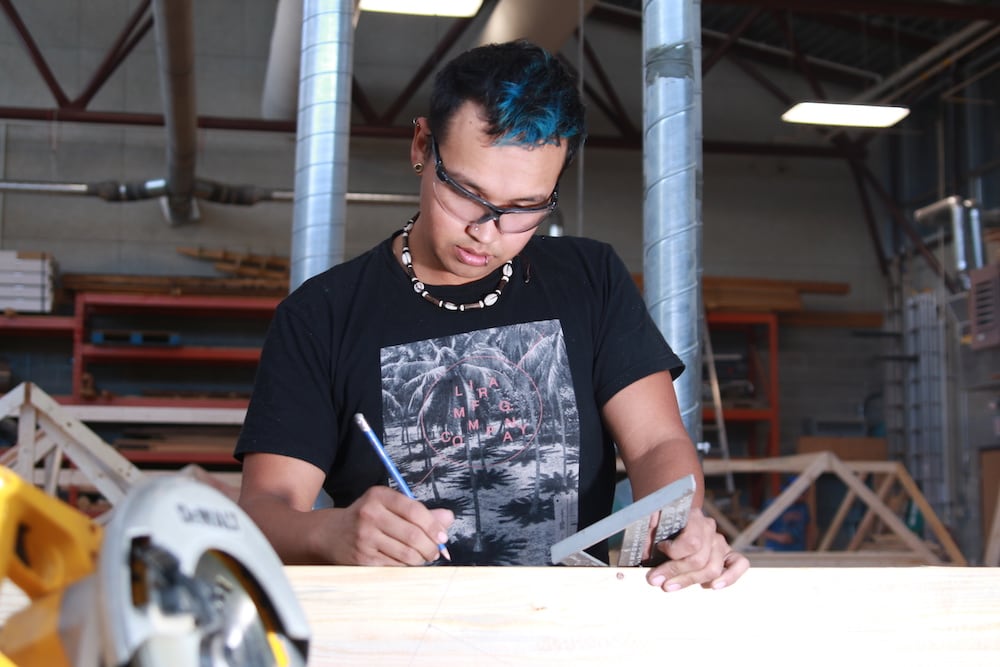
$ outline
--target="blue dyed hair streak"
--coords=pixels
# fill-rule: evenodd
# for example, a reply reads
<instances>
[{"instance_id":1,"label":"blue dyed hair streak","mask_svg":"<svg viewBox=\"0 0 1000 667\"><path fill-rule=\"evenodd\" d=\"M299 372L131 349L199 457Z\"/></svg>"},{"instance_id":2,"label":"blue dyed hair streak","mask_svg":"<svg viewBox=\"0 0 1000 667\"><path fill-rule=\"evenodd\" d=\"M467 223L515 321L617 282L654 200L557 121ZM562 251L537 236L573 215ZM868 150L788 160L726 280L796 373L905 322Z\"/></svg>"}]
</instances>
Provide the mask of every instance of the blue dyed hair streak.
<instances>
[{"instance_id":1,"label":"blue dyed hair streak","mask_svg":"<svg viewBox=\"0 0 1000 667\"><path fill-rule=\"evenodd\" d=\"M444 142L452 115L467 101L475 102L483 109L488 133L499 144L530 145L556 144L565 140L568 148L564 168L572 161L586 137L585 110L579 96L576 80L556 58L540 47L524 40L481 46L462 53L447 64L436 76L431 98L429 120L430 128L440 143Z\"/></svg>"}]
</instances>

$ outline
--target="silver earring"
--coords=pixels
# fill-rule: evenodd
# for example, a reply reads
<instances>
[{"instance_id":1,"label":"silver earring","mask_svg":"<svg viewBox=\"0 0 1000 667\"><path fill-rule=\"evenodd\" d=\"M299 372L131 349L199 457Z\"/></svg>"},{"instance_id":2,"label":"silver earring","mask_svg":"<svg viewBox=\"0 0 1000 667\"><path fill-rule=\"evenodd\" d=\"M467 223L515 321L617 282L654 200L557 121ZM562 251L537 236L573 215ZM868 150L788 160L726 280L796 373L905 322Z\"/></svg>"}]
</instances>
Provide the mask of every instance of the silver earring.
<instances>
[{"instance_id":1,"label":"silver earring","mask_svg":"<svg viewBox=\"0 0 1000 667\"><path fill-rule=\"evenodd\" d=\"M422 173L424 167L423 163L418 162L413 165L413 169L415 173L419 175L420 174Z\"/></svg>"}]
</instances>

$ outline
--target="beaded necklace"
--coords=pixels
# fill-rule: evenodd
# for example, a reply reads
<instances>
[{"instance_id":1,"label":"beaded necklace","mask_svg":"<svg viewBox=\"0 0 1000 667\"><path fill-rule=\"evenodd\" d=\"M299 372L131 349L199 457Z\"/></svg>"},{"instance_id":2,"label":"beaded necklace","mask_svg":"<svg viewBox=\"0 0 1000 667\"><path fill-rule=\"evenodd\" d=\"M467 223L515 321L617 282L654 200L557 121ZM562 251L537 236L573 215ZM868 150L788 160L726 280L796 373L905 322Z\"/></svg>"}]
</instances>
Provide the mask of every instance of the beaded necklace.
<instances>
[{"instance_id":1,"label":"beaded necklace","mask_svg":"<svg viewBox=\"0 0 1000 667\"><path fill-rule=\"evenodd\" d=\"M410 279L414 291L429 302L442 309L454 311L463 311L486 308L497 303L513 272L512 260L508 260L502 268L502 275L496 288L482 297L479 301L465 304L456 304L450 301L439 299L428 292L423 282L418 279L413 268L411 253L408 242L408 236L419 214L419 213L408 221L402 230L402 248L401 257L406 272Z\"/></svg>"}]
</instances>

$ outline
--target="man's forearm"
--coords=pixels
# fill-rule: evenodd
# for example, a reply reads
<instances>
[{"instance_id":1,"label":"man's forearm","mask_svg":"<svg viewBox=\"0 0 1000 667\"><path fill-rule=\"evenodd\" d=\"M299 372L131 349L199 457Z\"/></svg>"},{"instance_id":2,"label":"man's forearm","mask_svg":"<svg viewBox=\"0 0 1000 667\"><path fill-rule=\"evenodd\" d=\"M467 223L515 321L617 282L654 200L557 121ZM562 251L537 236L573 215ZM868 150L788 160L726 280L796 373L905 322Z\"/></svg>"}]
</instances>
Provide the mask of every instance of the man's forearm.
<instances>
[{"instance_id":1,"label":"man's forearm","mask_svg":"<svg viewBox=\"0 0 1000 667\"><path fill-rule=\"evenodd\" d=\"M677 438L665 442L658 446L654 447L633 461L625 461L627 474L632 488L633 498L638 499L654 492L660 488L689 474L695 474L696 488L692 506L701 507L704 494L704 481L702 469L695 450L689 439Z\"/></svg>"},{"instance_id":2,"label":"man's forearm","mask_svg":"<svg viewBox=\"0 0 1000 667\"><path fill-rule=\"evenodd\" d=\"M326 564L326 559L322 558L319 550L314 543L321 532L320 528L326 514L336 510L299 511L289 507L287 503L278 497L261 496L250 500L240 499L240 505L255 522L267 538L281 559L286 564Z\"/></svg>"}]
</instances>

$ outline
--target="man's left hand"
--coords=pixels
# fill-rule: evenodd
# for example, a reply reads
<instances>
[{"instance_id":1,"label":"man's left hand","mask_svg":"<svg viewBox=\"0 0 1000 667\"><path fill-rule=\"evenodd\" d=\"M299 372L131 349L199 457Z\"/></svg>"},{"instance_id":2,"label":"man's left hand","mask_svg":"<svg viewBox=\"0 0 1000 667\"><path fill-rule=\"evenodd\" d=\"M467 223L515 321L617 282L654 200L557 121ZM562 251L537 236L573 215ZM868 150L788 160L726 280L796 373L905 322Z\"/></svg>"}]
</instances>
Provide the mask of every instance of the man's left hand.
<instances>
[{"instance_id":1,"label":"man's left hand","mask_svg":"<svg viewBox=\"0 0 1000 667\"><path fill-rule=\"evenodd\" d=\"M699 509L692 509L686 526L675 538L658 543L655 548L668 557L668 561L651 569L647 574L647 580L651 585L659 587L668 592L672 592L699 583L703 588L720 589L735 583L750 566L748 559L738 552L732 550L724 536L718 532L715 520L707 516Z\"/></svg>"}]
</instances>

